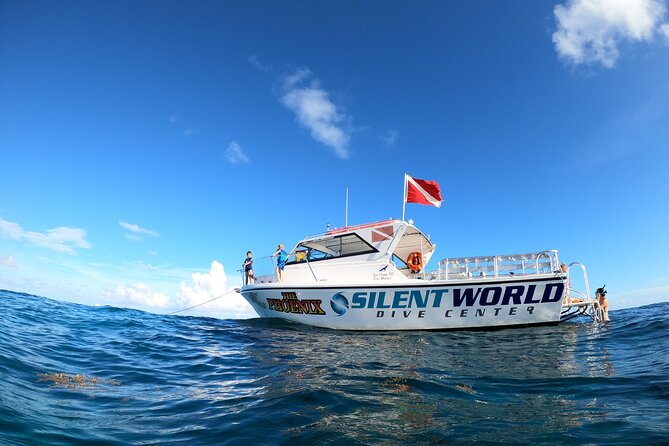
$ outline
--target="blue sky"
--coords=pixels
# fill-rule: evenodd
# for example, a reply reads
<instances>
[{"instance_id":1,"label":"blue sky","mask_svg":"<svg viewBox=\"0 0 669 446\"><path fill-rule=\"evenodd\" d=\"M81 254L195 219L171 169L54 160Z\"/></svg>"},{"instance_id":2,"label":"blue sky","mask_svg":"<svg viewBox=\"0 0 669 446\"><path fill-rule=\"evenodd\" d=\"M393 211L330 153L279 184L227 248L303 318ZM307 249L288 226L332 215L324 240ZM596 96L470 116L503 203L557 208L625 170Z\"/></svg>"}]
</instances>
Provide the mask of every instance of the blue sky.
<instances>
[{"instance_id":1,"label":"blue sky","mask_svg":"<svg viewBox=\"0 0 669 446\"><path fill-rule=\"evenodd\" d=\"M345 187L350 189L349 220L351 224L401 217L402 174L439 181L445 201L441 209L408 204L407 215L438 244L437 258L559 249L563 260L584 262L594 287L607 283L613 309L669 299L669 274L663 262L669 249L669 177L669 16L666 0L586 1L350 2L41 2L0 0L0 287L89 304L108 304L165 312L202 302L240 283L236 271L249 248L258 258L271 254L279 241L291 246L303 236L344 224ZM249 309L234 296L199 308L203 312L229 318L249 314Z\"/></svg>"}]
</instances>

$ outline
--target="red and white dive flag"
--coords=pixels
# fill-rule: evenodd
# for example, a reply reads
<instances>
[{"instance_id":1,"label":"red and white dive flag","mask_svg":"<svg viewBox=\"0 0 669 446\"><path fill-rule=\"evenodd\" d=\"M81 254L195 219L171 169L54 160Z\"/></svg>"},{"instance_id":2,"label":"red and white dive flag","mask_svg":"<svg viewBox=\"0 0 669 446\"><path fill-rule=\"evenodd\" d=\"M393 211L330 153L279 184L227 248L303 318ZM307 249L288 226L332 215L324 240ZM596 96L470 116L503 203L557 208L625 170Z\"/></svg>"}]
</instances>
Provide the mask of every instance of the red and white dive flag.
<instances>
[{"instance_id":1,"label":"red and white dive flag","mask_svg":"<svg viewBox=\"0 0 669 446\"><path fill-rule=\"evenodd\" d=\"M425 205L430 205L440 207L442 202L440 187L436 181L432 181L417 179L405 174L405 184L406 190L405 203L417 203Z\"/></svg>"}]
</instances>

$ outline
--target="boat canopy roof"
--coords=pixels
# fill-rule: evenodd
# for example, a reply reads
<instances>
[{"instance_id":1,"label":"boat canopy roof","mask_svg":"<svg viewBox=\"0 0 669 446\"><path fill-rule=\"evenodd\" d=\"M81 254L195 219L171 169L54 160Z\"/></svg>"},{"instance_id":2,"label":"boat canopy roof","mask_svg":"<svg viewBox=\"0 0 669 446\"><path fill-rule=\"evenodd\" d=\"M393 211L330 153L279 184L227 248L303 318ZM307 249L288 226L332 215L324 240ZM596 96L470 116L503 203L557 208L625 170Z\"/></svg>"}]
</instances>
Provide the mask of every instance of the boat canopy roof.
<instances>
[{"instance_id":1,"label":"boat canopy roof","mask_svg":"<svg viewBox=\"0 0 669 446\"><path fill-rule=\"evenodd\" d=\"M321 234L310 236L299 242L293 251L295 262L300 262L306 258L311 261L362 255L369 255L368 260L386 259L395 256L405 262L412 253L421 253L425 265L428 261L436 247L423 233L410 223L399 220L387 220L372 223L333 229Z\"/></svg>"}]
</instances>

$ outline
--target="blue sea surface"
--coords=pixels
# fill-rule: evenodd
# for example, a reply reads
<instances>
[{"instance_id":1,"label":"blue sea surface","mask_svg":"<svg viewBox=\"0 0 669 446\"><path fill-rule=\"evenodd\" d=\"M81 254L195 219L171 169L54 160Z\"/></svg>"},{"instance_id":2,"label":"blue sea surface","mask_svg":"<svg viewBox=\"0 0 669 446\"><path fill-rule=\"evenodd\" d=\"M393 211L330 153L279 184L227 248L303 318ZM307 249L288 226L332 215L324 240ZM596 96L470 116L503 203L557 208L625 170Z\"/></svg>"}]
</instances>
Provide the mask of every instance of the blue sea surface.
<instances>
[{"instance_id":1,"label":"blue sea surface","mask_svg":"<svg viewBox=\"0 0 669 446\"><path fill-rule=\"evenodd\" d=\"M0 291L0 445L142 444L149 445L400 444L416 445L485 443L638 444L669 444L669 302L611 312L611 323L597 323L584 319L555 326L484 331L440 332L342 332L307 327L269 319L229 320L151 314L133 310L79 305L8 291Z\"/></svg>"}]
</instances>

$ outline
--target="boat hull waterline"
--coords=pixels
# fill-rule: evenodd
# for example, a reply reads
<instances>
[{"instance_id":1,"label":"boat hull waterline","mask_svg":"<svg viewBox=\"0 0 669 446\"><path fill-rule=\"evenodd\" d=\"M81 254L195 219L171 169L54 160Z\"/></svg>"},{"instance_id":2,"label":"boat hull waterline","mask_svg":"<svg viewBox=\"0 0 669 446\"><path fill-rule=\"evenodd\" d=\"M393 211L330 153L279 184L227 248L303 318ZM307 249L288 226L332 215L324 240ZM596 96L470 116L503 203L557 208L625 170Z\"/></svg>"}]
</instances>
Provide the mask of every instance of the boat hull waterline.
<instances>
[{"instance_id":1,"label":"boat hull waterline","mask_svg":"<svg viewBox=\"0 0 669 446\"><path fill-rule=\"evenodd\" d=\"M260 317L277 318L319 327L344 330L436 330L556 324L560 321L560 316L566 289L564 276L557 274L547 274L543 277L504 279L488 278L457 283L451 280L432 280L419 283L365 284L360 285L325 283L299 285L276 283L248 285L241 289L242 296L249 302Z\"/></svg>"}]
</instances>

